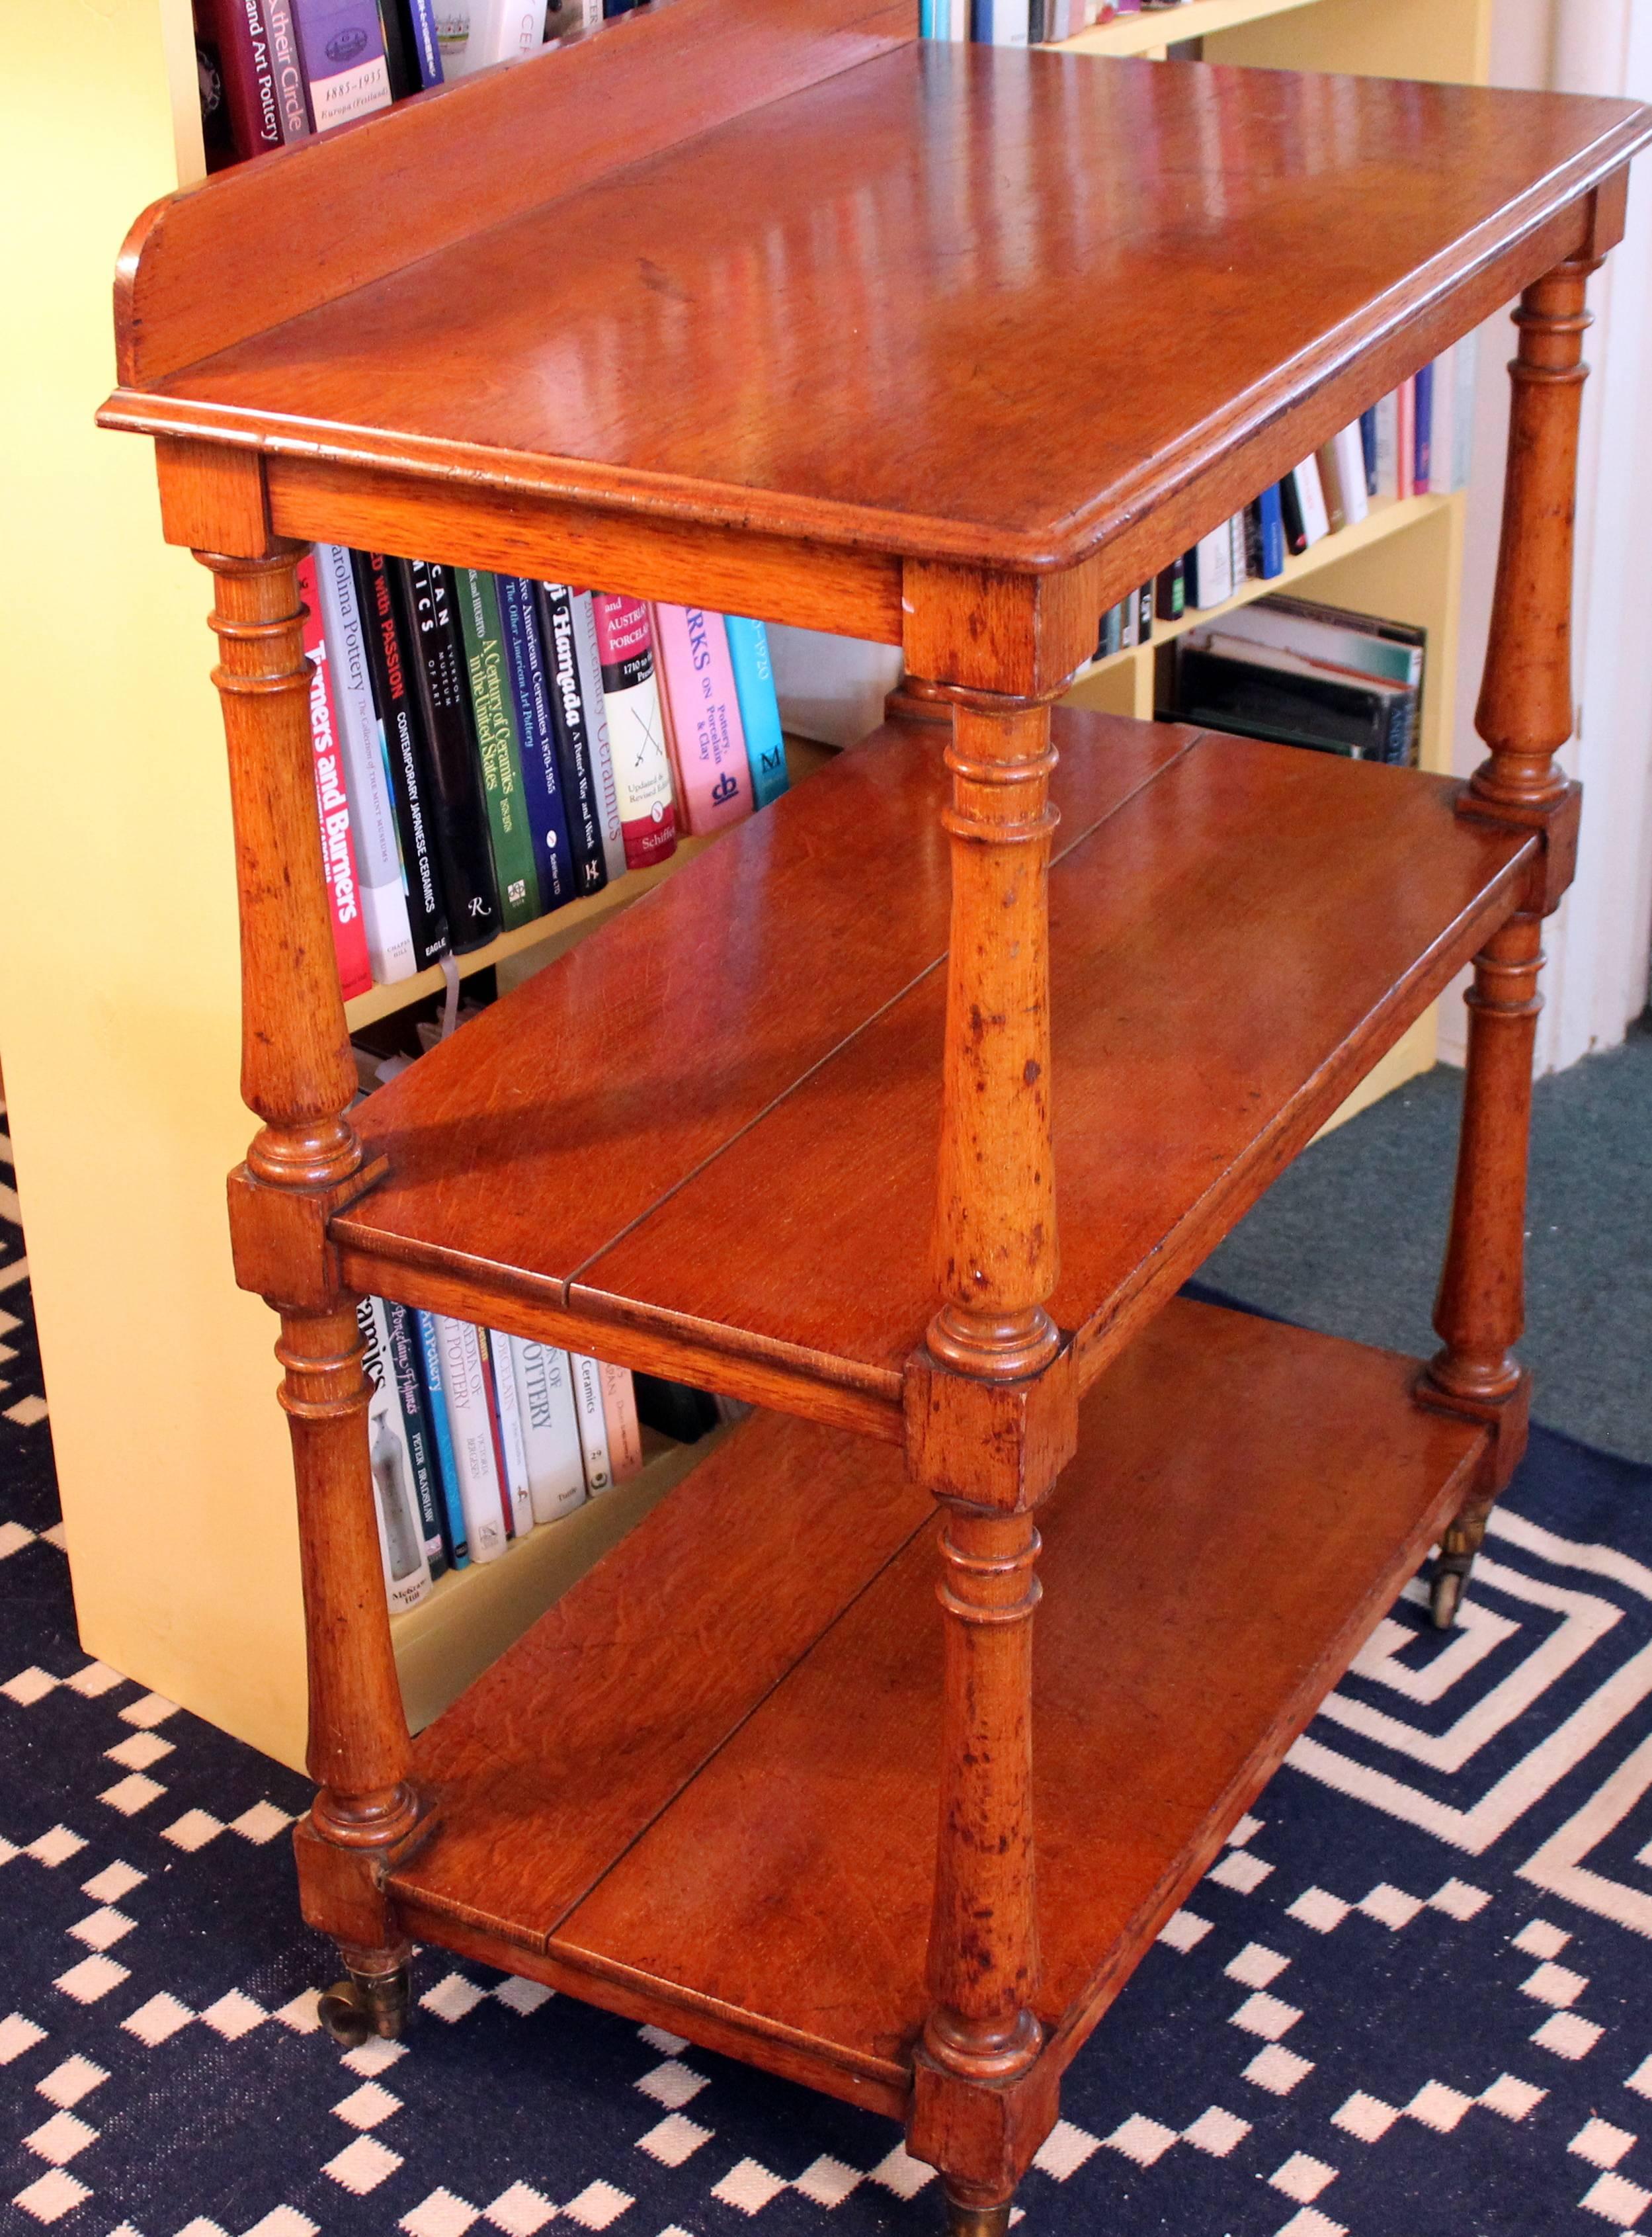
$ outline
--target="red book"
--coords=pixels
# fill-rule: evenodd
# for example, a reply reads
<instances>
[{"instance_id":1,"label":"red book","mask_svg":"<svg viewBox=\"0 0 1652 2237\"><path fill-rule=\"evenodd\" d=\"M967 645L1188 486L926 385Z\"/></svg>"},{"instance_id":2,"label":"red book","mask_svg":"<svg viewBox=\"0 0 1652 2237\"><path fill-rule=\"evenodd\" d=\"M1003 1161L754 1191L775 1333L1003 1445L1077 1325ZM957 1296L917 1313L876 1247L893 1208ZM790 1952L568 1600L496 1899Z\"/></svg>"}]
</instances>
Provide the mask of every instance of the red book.
<instances>
[{"instance_id":1,"label":"red book","mask_svg":"<svg viewBox=\"0 0 1652 2237\"><path fill-rule=\"evenodd\" d=\"M612 766L628 868L648 868L675 852L676 834L673 783L655 673L651 630L647 605L627 596L595 593L593 604Z\"/></svg>"},{"instance_id":2,"label":"red book","mask_svg":"<svg viewBox=\"0 0 1652 2237\"><path fill-rule=\"evenodd\" d=\"M323 859L329 892L335 954L342 995L347 1000L373 985L360 906L354 849L314 559L308 554L297 569L299 594L304 604L303 645L311 666L310 716Z\"/></svg>"},{"instance_id":3,"label":"red book","mask_svg":"<svg viewBox=\"0 0 1652 2237\"><path fill-rule=\"evenodd\" d=\"M1402 383L1397 393L1398 496L1403 499L1416 495L1415 474L1416 455L1416 392L1414 378Z\"/></svg>"},{"instance_id":4,"label":"red book","mask_svg":"<svg viewBox=\"0 0 1652 2237\"><path fill-rule=\"evenodd\" d=\"M282 147L283 138L270 41L264 16L263 0L194 0L194 13L201 36L216 47L235 159L241 160Z\"/></svg>"}]
</instances>

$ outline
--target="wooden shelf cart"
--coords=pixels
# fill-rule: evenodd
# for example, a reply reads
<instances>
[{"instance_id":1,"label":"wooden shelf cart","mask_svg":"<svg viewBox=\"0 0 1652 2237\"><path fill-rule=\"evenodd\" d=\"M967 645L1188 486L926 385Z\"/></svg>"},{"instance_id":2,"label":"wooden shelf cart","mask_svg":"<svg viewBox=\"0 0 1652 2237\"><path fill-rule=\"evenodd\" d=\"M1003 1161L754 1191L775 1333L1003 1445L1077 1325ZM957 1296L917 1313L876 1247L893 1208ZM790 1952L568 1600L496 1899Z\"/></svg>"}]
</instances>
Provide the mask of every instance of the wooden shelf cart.
<instances>
[{"instance_id":1,"label":"wooden shelf cart","mask_svg":"<svg viewBox=\"0 0 1652 2237\"><path fill-rule=\"evenodd\" d=\"M927 45L863 0L675 0L541 61L484 77L156 206L130 238L120 277L121 384L102 419L155 438L166 533L212 569L240 881L247 1099L263 1123L230 1188L238 1277L277 1307L302 1531L316 1801L297 1837L305 1914L340 1945L347 1977L325 2003L341 2035L401 2027L414 1938L528 1974L905 2120L910 2149L940 2168L955 2232L1002 2232L1017 2180L1055 2119L1060 2072L1409 1572L1438 1538L1437 1618L1450 1621L1488 1508L1521 1449L1527 1383L1517 1363L1525 1124L1540 926L1569 881L1578 801L1550 759L1569 729L1570 518L1586 275L1621 232L1626 163L1652 128L1629 104ZM903 643L909 680L884 730L698 859L347 1116L353 1083L316 847L293 557L312 537L587 582ZM1470 785L1063 708L1104 609L1514 293L1523 290L1502 573L1480 721L1491 755ZM365 1290L711 1385L761 1407L414 1743L402 1715L372 1522L354 1293ZM1425 1366L1178 1300L1175 1288L1459 967L1477 961L1462 1157L1432 1362Z\"/></svg>"}]
</instances>

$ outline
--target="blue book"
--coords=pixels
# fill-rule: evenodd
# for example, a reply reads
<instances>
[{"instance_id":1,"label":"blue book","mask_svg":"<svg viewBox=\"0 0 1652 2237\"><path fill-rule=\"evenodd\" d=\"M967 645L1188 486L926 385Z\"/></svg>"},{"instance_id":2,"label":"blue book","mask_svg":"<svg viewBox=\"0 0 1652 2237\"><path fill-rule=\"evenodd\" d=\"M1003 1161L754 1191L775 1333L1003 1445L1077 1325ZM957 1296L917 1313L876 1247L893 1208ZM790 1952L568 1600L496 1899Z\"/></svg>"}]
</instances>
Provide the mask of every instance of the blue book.
<instances>
[{"instance_id":1,"label":"blue book","mask_svg":"<svg viewBox=\"0 0 1652 2237\"><path fill-rule=\"evenodd\" d=\"M1378 495L1378 455L1377 409L1374 406L1362 412L1359 422L1367 498Z\"/></svg>"},{"instance_id":2,"label":"blue book","mask_svg":"<svg viewBox=\"0 0 1652 2237\"><path fill-rule=\"evenodd\" d=\"M1261 531L1261 574L1264 578L1273 578L1284 573L1286 550L1282 508L1278 485L1272 485L1262 492L1258 501Z\"/></svg>"},{"instance_id":3,"label":"blue book","mask_svg":"<svg viewBox=\"0 0 1652 2237\"><path fill-rule=\"evenodd\" d=\"M550 706L550 688L531 582L500 574L497 578L506 669L514 701L522 748L523 795L542 900L548 912L575 896L576 877Z\"/></svg>"},{"instance_id":4,"label":"blue book","mask_svg":"<svg viewBox=\"0 0 1652 2237\"><path fill-rule=\"evenodd\" d=\"M935 0L921 0L920 10L920 36L931 39L937 36L934 19Z\"/></svg>"},{"instance_id":5,"label":"blue book","mask_svg":"<svg viewBox=\"0 0 1652 2237\"><path fill-rule=\"evenodd\" d=\"M434 1451L434 1441L418 1363L418 1343L411 1313L403 1305L385 1300L385 1317L389 1337L389 1363L398 1390L408 1454L411 1464L421 1529L433 1580L447 1567L446 1532L444 1518L444 1503Z\"/></svg>"},{"instance_id":6,"label":"blue book","mask_svg":"<svg viewBox=\"0 0 1652 2237\"><path fill-rule=\"evenodd\" d=\"M422 87L426 89L444 82L435 11L434 0L408 0Z\"/></svg>"},{"instance_id":7,"label":"blue book","mask_svg":"<svg viewBox=\"0 0 1652 2237\"><path fill-rule=\"evenodd\" d=\"M753 782L754 807L760 810L787 790L789 780L765 623L732 615L724 617L739 708Z\"/></svg>"},{"instance_id":8,"label":"blue book","mask_svg":"<svg viewBox=\"0 0 1652 2237\"><path fill-rule=\"evenodd\" d=\"M1426 493L1431 488L1432 399L1434 369L1432 362L1419 369L1414 378L1414 492L1418 494Z\"/></svg>"},{"instance_id":9,"label":"blue book","mask_svg":"<svg viewBox=\"0 0 1652 2237\"><path fill-rule=\"evenodd\" d=\"M461 1493L441 1376L440 1360L435 1316L420 1310L414 1316L418 1332L419 1363L428 1411L434 1436L454 1567L468 1567L470 1559Z\"/></svg>"}]
</instances>

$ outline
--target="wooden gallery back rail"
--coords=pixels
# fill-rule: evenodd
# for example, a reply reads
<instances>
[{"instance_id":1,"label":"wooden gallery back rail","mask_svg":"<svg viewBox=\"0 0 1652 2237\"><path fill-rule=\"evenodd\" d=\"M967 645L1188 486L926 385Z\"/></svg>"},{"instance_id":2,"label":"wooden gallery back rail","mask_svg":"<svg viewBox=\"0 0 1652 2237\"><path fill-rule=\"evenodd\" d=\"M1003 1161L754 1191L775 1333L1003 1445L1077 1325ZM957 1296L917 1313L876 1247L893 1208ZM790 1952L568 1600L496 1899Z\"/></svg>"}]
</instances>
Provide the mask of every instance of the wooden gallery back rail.
<instances>
[{"instance_id":1,"label":"wooden gallery back rail","mask_svg":"<svg viewBox=\"0 0 1652 2237\"><path fill-rule=\"evenodd\" d=\"M1015 2184L1056 2117L1061 2070L1432 1541L1435 1620L1448 1624L1527 1419L1519 1334L1526 1126L1541 925L1572 877L1579 798L1553 760L1570 731L1570 522L1587 277L1622 232L1627 163L1652 123L1628 103L943 46L915 39L915 10L852 0L660 0L601 32L170 197L139 221L117 282L121 382L102 421L155 438L165 531L211 569L239 858L247 1102L262 1123L230 1191L237 1277L277 1310L302 1532L316 1803L297 1837L304 1914L339 1943L348 1977L325 2002L337 2034L401 2029L413 1938L540 1979L904 2120L911 2151L940 2168L955 2232L1002 2232ZM354 1083L319 860L294 559L313 538L752 613L902 644L909 678L884 729L541 973L350 1115ZM1515 294L1518 342L1497 604L1478 723L1491 752L1468 784L1055 708L1110 604ZM402 1716L375 1538L354 1297L365 1290L734 1392L762 1408L415 1742ZM1176 1287L1466 960L1476 960L1463 1136L1433 1358L1426 1366L1176 1299Z\"/></svg>"}]
</instances>

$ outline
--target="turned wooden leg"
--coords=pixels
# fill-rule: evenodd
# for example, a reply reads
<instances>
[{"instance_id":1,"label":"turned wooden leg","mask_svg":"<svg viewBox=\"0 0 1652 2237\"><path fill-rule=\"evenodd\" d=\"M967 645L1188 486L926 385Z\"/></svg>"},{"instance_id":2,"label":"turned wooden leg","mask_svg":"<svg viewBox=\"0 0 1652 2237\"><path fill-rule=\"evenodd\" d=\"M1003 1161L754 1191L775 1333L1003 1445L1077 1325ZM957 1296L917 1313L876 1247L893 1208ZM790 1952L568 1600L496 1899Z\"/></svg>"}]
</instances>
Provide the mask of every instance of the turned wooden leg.
<instances>
[{"instance_id":1,"label":"turned wooden leg","mask_svg":"<svg viewBox=\"0 0 1652 2237\"><path fill-rule=\"evenodd\" d=\"M1513 364L1510 441L1495 600L1476 726L1491 750L1458 802L1460 813L1537 833L1542 848L1523 907L1492 935L1477 960L1469 1003L1469 1033L1464 1108L1451 1229L1434 1322L1444 1343L1418 1386L1423 1402L1488 1424L1493 1438L1471 1495L1445 1534L1431 1589L1433 1622L1442 1629L1453 1624L1491 1512L1524 1449L1529 1381L1511 1351L1524 1328L1524 1262L1529 1125L1543 918L1557 907L1575 867L1578 793L1553 760L1573 729L1570 654L1573 511L1587 278L1598 259L1563 263L1526 291L1515 314L1520 345Z\"/></svg>"},{"instance_id":2,"label":"turned wooden leg","mask_svg":"<svg viewBox=\"0 0 1652 2237\"><path fill-rule=\"evenodd\" d=\"M353 1298L341 1291L325 1232L329 1212L365 1184L362 1148L346 1114L357 1087L333 955L314 795L306 666L293 564L300 547L278 543L260 558L196 553L214 573L220 662L214 672L225 716L237 852L243 973L243 1095L263 1123L230 1187L237 1279L264 1295L281 1316L280 1399L290 1422L299 1510L309 1676L309 1767L320 1792L295 1836L305 1917L339 1943L348 1977L330 1996L325 2016L341 2038L398 2029L405 2010L407 1946L382 1891L383 1864L419 1818L391 1641L368 1457L367 1396Z\"/></svg>"}]
</instances>

